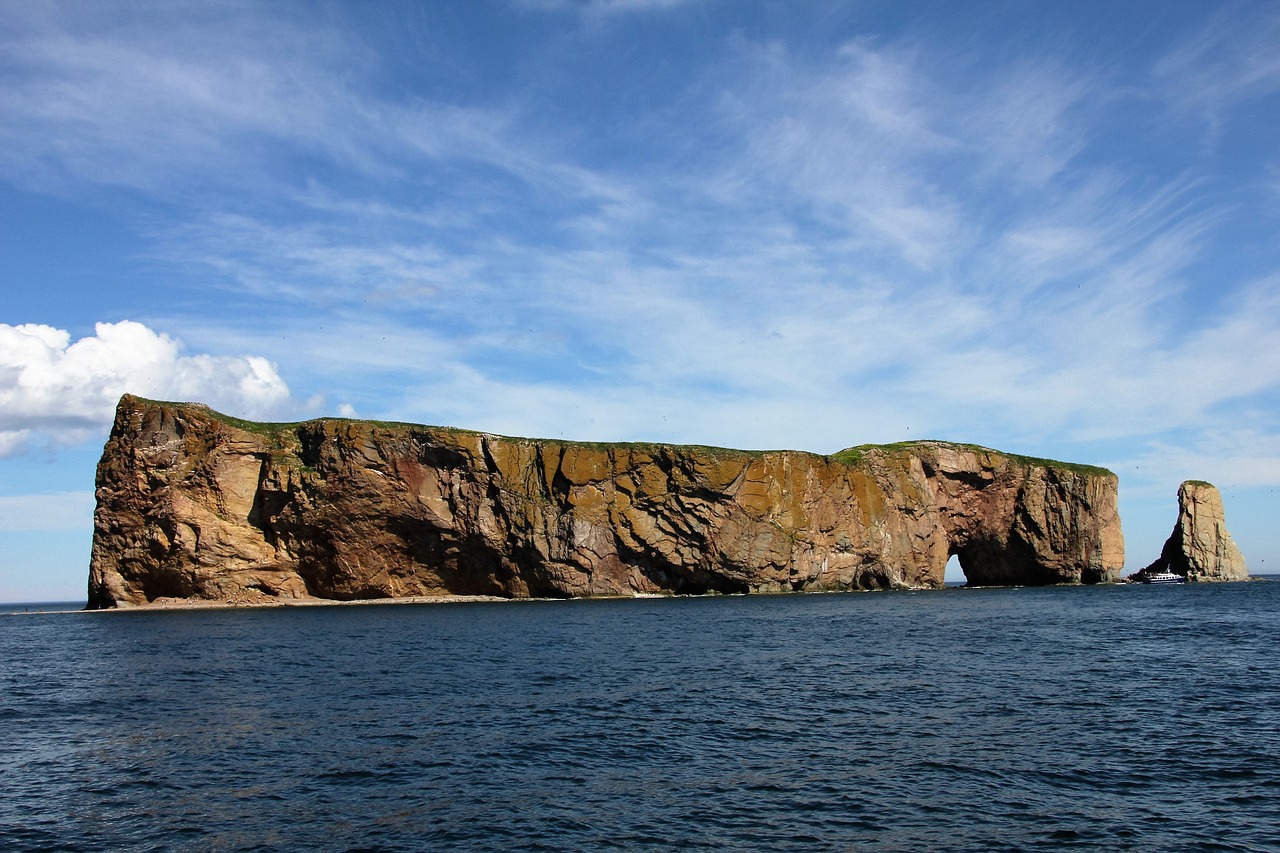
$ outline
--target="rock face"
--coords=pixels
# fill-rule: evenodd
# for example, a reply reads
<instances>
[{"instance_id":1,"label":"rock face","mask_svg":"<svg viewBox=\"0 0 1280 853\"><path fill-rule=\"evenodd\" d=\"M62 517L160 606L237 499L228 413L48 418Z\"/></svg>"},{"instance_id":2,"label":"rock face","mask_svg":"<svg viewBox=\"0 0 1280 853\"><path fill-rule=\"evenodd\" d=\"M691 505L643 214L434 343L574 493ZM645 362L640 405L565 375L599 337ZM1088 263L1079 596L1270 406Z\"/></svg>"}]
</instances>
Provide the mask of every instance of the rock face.
<instances>
[{"instance_id":1,"label":"rock face","mask_svg":"<svg viewBox=\"0 0 1280 853\"><path fill-rule=\"evenodd\" d=\"M144 605L159 598L192 598L243 602L281 598L365 599L452 594L539 597L808 591L941 586L948 557L956 553L971 585L1115 582L1124 561L1115 475L1103 469L1011 456L982 448L934 442L852 448L829 457L801 452L751 452L688 446L574 443L508 438L453 429L328 419L292 424L257 424L226 417L198 404L158 403L125 396L99 466L89 607Z\"/></svg>"},{"instance_id":2,"label":"rock face","mask_svg":"<svg viewBox=\"0 0 1280 853\"><path fill-rule=\"evenodd\" d=\"M1173 531L1163 547L1160 558L1142 570L1139 575L1168 571L1183 576L1188 582L1211 581L1239 581L1249 579L1244 558L1226 528L1223 504L1217 488L1204 481L1187 481L1181 484L1178 493L1179 515Z\"/></svg>"}]
</instances>

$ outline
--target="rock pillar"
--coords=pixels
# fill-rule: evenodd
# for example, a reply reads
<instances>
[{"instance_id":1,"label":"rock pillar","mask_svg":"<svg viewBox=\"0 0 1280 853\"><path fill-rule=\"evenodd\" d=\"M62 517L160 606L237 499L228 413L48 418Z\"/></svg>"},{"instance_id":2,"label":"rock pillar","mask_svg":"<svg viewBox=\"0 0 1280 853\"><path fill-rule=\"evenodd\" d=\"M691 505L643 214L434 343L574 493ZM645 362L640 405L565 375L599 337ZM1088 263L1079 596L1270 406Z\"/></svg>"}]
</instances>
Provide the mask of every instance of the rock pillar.
<instances>
[{"instance_id":1,"label":"rock pillar","mask_svg":"<svg viewBox=\"0 0 1280 853\"><path fill-rule=\"evenodd\" d=\"M1187 481L1181 484L1178 493L1179 515L1173 531L1164 546L1160 558L1142 570L1139 575L1166 571L1183 576L1190 582L1240 581L1249 579L1244 558L1227 529L1222 499L1216 487L1204 481Z\"/></svg>"}]
</instances>

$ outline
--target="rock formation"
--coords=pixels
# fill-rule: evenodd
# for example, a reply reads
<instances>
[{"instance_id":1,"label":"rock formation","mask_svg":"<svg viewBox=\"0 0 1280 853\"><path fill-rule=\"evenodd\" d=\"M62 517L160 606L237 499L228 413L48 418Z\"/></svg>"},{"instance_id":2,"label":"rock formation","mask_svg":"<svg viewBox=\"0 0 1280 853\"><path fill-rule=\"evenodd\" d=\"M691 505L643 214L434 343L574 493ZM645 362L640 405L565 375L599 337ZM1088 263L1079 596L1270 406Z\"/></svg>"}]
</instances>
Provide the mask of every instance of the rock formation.
<instances>
[{"instance_id":1,"label":"rock formation","mask_svg":"<svg viewBox=\"0 0 1280 853\"><path fill-rule=\"evenodd\" d=\"M1160 558L1139 572L1135 578L1140 580L1143 575L1159 572L1171 572L1185 577L1188 582L1209 581L1237 581L1249 579L1244 558L1226 528L1224 507L1218 489L1207 482L1193 480L1182 483L1178 491L1179 514L1174 530L1164 545Z\"/></svg>"},{"instance_id":2,"label":"rock formation","mask_svg":"<svg viewBox=\"0 0 1280 853\"><path fill-rule=\"evenodd\" d=\"M949 556L955 553L971 585L1114 582L1124 561L1115 475L1103 469L1009 455L978 447L930 441L853 448L828 456L789 451L761 452L650 444L595 444L509 438L448 428L329 419L293 424L257 424L220 415L199 404L160 403L124 396L100 464L88 600L91 608L138 605L169 598L247 602L275 598L364 599L440 595L549 597L940 587Z\"/></svg>"}]
</instances>

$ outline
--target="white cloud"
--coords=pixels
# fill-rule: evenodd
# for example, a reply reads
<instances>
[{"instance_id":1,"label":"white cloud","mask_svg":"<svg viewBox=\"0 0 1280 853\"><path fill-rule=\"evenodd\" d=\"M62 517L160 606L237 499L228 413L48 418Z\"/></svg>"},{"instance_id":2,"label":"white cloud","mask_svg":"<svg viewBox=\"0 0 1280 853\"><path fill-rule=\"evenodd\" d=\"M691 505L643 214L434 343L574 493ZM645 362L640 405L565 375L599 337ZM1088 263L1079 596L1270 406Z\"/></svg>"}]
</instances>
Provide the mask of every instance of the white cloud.
<instances>
[{"instance_id":1,"label":"white cloud","mask_svg":"<svg viewBox=\"0 0 1280 853\"><path fill-rule=\"evenodd\" d=\"M348 228L309 221L280 223L221 213L196 220L163 235L167 258L177 262L209 267L254 296L323 310L345 305L394 303L403 306L423 302L436 302L475 282L480 261L463 253L446 251L419 235L415 242L404 242L385 235L352 234ZM392 220L398 217L394 211L383 210L369 213L370 218Z\"/></svg>"},{"instance_id":2,"label":"white cloud","mask_svg":"<svg viewBox=\"0 0 1280 853\"><path fill-rule=\"evenodd\" d=\"M183 355L181 343L138 322L96 323L95 334L73 341L70 332L40 324L0 325L0 456L14 455L34 444L71 445L103 431L110 422L119 397L126 392L152 398L201 401L228 412L249 417L266 417L287 407L290 392L273 364L258 356Z\"/></svg>"},{"instance_id":3,"label":"white cloud","mask_svg":"<svg viewBox=\"0 0 1280 853\"><path fill-rule=\"evenodd\" d=\"M332 31L266 18L264 38L214 14L217 26L186 30L166 44L146 29L99 27L90 39L69 23L19 41L9 60L35 72L0 97L0 117L13 116L11 157L58 157L88 180L144 181L234 163L255 181L274 146L349 168L328 186L319 178L275 195L276 206L202 207L159 235L165 259L216 270L251 297L289 310L269 313L273 340L258 347L252 321L148 320L211 352L265 351L362 413L449 417L484 429L582 422L538 415L539 407L590 411L628 436L646 428L628 402L769 444L766 434L718 425L700 407L741 423L752 407L840 425L836 428L784 427L785 415L765 416L781 440L822 446L837 431L852 441L901 425L1041 437L1137 435L1202 423L1215 405L1275 387L1264 320L1277 312L1256 298L1239 317L1213 305L1183 319L1184 274L1203 254L1214 212L1194 209L1200 187L1193 175L1120 177L1090 146L1117 128L1103 68L1089 72L1050 57L986 65L929 45L855 38L836 51L736 43L672 98L671 113L634 117L647 133L632 140L646 166L624 178L579 153L572 122L559 133L511 106L532 92L484 108L460 95L452 105L373 91L373 73L350 62L362 49ZM190 355L153 396L209 397L213 387L247 402L279 380L272 366L241 356L234 382L226 359ZM1158 76L1208 68L1222 40L1166 61ZM0 431L0 454L37 440L29 417ZM1262 53L1244 62L1252 92L1267 91L1269 64ZM667 7L665 0L577 4L583 12ZM68 353L79 344L32 334L39 350ZM421 178L408 195L390 192L387 175ZM425 402L396 398L403 388L422 388ZM62 146L38 155L36 141L56 137ZM151 340L160 364L180 357ZM191 35L207 31L214 37L196 50Z\"/></svg>"},{"instance_id":4,"label":"white cloud","mask_svg":"<svg viewBox=\"0 0 1280 853\"><path fill-rule=\"evenodd\" d=\"M959 143L939 126L935 100L939 95L910 51L876 50L859 41L845 45L833 63L813 68L777 46L746 49L748 82L734 85L722 99L723 116L744 144L745 151L716 177L727 200L777 203L779 189L812 208L812 212L870 259L878 254L900 259L916 270L933 270L967 238L961 210L953 196L927 177L927 162L956 153Z\"/></svg>"},{"instance_id":5,"label":"white cloud","mask_svg":"<svg viewBox=\"0 0 1280 853\"><path fill-rule=\"evenodd\" d=\"M1038 58L1034 63L1020 63L992 85L976 87L959 113L956 131L962 134L971 153L986 163L982 175L989 181L1012 180L1036 191L1063 173L1071 161L1085 146L1088 138L1087 125L1077 115L1082 106L1099 97L1100 84L1043 58Z\"/></svg>"},{"instance_id":6,"label":"white cloud","mask_svg":"<svg viewBox=\"0 0 1280 853\"><path fill-rule=\"evenodd\" d=\"M548 157L517 108L410 91L391 96L373 89L380 61L374 50L342 30L291 17L289 7L215 7L130 13L116 3L88 10L74 5L0 30L0 177L35 190L74 193L87 184L136 189L160 197L208 200L202 190L211 186L244 199L299 199L290 182L296 157L313 158L322 173L335 168L374 182L414 183L424 179L435 188L433 166L446 161L455 180L479 184L456 191L466 196L492 188L492 176L477 178L465 169L483 163L510 181L559 198L607 204L624 204L627 192L591 172ZM465 205L441 203L441 209L457 211Z\"/></svg>"},{"instance_id":7,"label":"white cloud","mask_svg":"<svg viewBox=\"0 0 1280 853\"><path fill-rule=\"evenodd\" d=\"M1216 130L1220 128L1228 112L1243 102L1280 93L1280 53L1275 49L1280 40L1280 15L1273 4L1229 4L1222 8L1202 27L1163 57L1153 68L1155 78L1175 110L1197 114Z\"/></svg>"},{"instance_id":8,"label":"white cloud","mask_svg":"<svg viewBox=\"0 0 1280 853\"><path fill-rule=\"evenodd\" d=\"M325 133L332 121L331 93L314 73L316 57L334 58L334 45L321 46L314 37L299 45L300 31L283 28L265 17L253 22L261 28L255 39L245 39L247 21L215 29L182 24L168 28L168 39L147 38L147 28L105 24L89 12L85 20L53 14L43 23L5 34L1 67L11 81L0 93L0 138L4 143L0 161L11 178L28 182L56 182L66 177L154 190L226 165L232 142L264 137L321 147L339 145L350 136ZM278 51L273 55L247 50L246 46L269 44Z\"/></svg>"},{"instance_id":9,"label":"white cloud","mask_svg":"<svg viewBox=\"0 0 1280 853\"><path fill-rule=\"evenodd\" d=\"M184 9L176 12L150 9L143 16L105 5L102 9L69 8L0 31L0 73L7 83L0 89L0 173L13 182L39 189L79 189L78 182L128 187L173 198L210 183L249 196L272 197L285 183L281 152L304 153L365 176L404 180L404 163L423 158L458 157L499 162L512 156L499 141L507 116L489 108L414 100L400 103L375 98L360 87L369 77L345 69L375 67L379 59L339 31L290 20L284 7ZM131 22L112 21L110 8Z\"/></svg>"},{"instance_id":10,"label":"white cloud","mask_svg":"<svg viewBox=\"0 0 1280 853\"><path fill-rule=\"evenodd\" d=\"M1139 492L1154 491L1159 494L1171 494L1177 484L1187 479L1205 479L1222 489L1263 486L1275 486L1280 483L1280 436L1252 427L1225 426L1207 430L1180 441L1161 440L1148 442L1136 452L1117 464L1117 468L1132 473L1128 475L1128 483Z\"/></svg>"},{"instance_id":11,"label":"white cloud","mask_svg":"<svg viewBox=\"0 0 1280 853\"><path fill-rule=\"evenodd\" d=\"M53 493L7 496L0 496L0 531L29 531L86 530L92 528L95 497L93 491L69 491Z\"/></svg>"}]
</instances>

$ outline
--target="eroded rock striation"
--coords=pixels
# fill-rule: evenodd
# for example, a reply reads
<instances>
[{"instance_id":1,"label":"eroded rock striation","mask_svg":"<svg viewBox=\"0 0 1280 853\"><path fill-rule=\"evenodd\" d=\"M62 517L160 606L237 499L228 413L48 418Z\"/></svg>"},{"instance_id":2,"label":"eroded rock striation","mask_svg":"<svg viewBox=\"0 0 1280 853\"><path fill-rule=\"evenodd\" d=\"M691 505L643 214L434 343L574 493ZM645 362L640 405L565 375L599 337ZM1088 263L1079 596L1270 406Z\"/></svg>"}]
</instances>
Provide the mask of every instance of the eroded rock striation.
<instances>
[{"instance_id":1,"label":"eroded rock striation","mask_svg":"<svg viewBox=\"0 0 1280 853\"><path fill-rule=\"evenodd\" d=\"M1173 531L1163 547L1160 558L1139 572L1138 579L1147 574L1169 572L1183 576L1189 582L1220 581L1240 581L1249 579L1244 557L1234 542L1225 524L1225 512L1219 491L1211 483L1193 480L1182 483L1178 491L1178 518Z\"/></svg>"},{"instance_id":2,"label":"eroded rock striation","mask_svg":"<svg viewBox=\"0 0 1280 853\"><path fill-rule=\"evenodd\" d=\"M956 553L971 585L1115 582L1124 561L1115 475L1103 469L1020 457L972 446L931 441L853 448L828 456L793 451L761 452L650 444L595 444L511 438L448 428L329 419L293 424L259 424L228 418L198 404L157 403L126 395L121 401L99 468L89 599L92 608L140 605L164 598L248 601L285 598L362 599L442 595L548 597L809 591L941 586L948 557Z\"/></svg>"}]
</instances>

